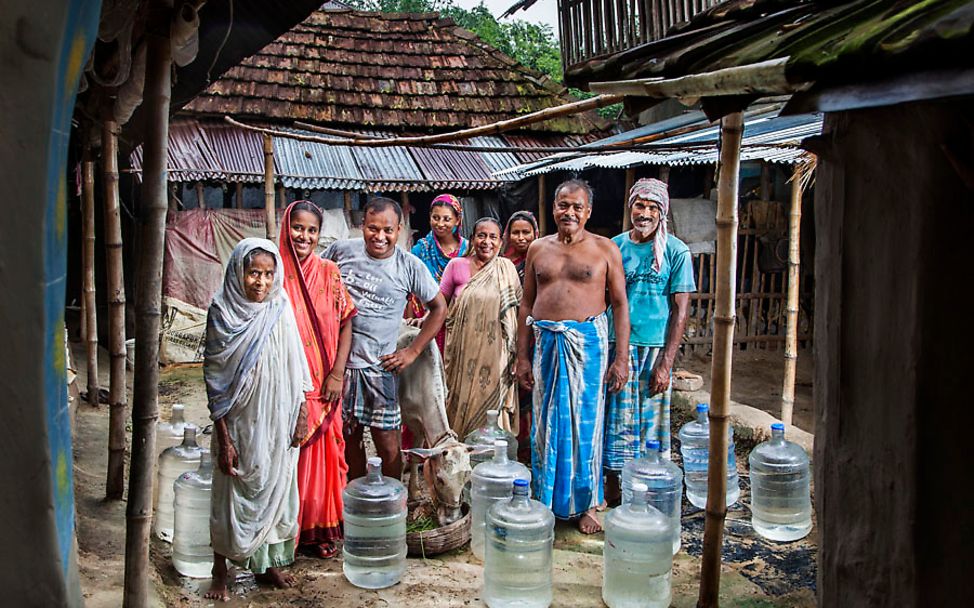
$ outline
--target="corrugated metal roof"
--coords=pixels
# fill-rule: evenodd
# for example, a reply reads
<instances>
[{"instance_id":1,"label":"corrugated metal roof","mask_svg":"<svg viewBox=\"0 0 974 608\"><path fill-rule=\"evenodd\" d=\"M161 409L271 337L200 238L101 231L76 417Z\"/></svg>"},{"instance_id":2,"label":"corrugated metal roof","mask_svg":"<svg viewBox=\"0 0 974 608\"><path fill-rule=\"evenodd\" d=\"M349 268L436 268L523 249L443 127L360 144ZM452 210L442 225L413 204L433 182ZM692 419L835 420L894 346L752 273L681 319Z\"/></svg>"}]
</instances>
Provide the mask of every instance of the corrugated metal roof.
<instances>
[{"instance_id":1,"label":"corrugated metal roof","mask_svg":"<svg viewBox=\"0 0 974 608\"><path fill-rule=\"evenodd\" d=\"M555 171L581 171L592 167L609 168L626 168L643 165L661 165L674 166L717 163L719 153L717 145L719 137L719 126L713 125L697 131L658 139L654 144L663 145L687 144L687 150L665 150L629 151L614 153L597 153L581 156L566 153L549 156L543 161L522 165L514 169L517 174L527 177ZM797 145L801 139L822 133L822 114L807 114L795 116L781 117L758 116L745 121L745 128L742 141L741 160L760 160L776 163L796 163L808 153ZM625 141L653 133L665 133L665 131L653 130L651 125L599 141L595 145ZM681 129L698 123L690 121L672 129ZM702 148L700 144L714 144ZM509 168L505 174L513 172ZM710 124L704 121L701 126Z\"/></svg>"},{"instance_id":2,"label":"corrugated metal roof","mask_svg":"<svg viewBox=\"0 0 974 608\"><path fill-rule=\"evenodd\" d=\"M598 136L551 136L541 139L532 135L505 133L500 137L512 147L522 148L569 147L578 147L596 140ZM514 153L522 163L529 163L547 158L550 154L543 151L531 152L518 151Z\"/></svg>"},{"instance_id":3,"label":"corrugated metal roof","mask_svg":"<svg viewBox=\"0 0 974 608\"><path fill-rule=\"evenodd\" d=\"M218 124L207 124L202 131L207 134L212 146L213 152L224 171L223 180L230 182L238 182L257 183L263 181L263 172L264 168L262 136L258 133L237 128L230 125Z\"/></svg>"},{"instance_id":4,"label":"corrugated metal roof","mask_svg":"<svg viewBox=\"0 0 974 608\"><path fill-rule=\"evenodd\" d=\"M371 192L410 192L425 191L429 189L424 183L426 179L407 148L402 146L392 146L388 147L352 147L352 153L364 178L368 181L365 189ZM356 130L352 132L375 137L392 137L393 134L375 131Z\"/></svg>"},{"instance_id":5,"label":"corrugated metal roof","mask_svg":"<svg viewBox=\"0 0 974 608\"><path fill-rule=\"evenodd\" d=\"M430 185L434 189L493 189L511 179L506 177L494 177L490 168L479 153L437 148L411 148L410 153L417 162Z\"/></svg>"},{"instance_id":6,"label":"corrugated metal roof","mask_svg":"<svg viewBox=\"0 0 974 608\"><path fill-rule=\"evenodd\" d=\"M365 182L350 147L303 141L276 136L273 140L275 159L275 170L280 181L286 188L337 190L365 190ZM296 134L315 136L316 134L301 130L288 128L282 130Z\"/></svg>"}]
</instances>

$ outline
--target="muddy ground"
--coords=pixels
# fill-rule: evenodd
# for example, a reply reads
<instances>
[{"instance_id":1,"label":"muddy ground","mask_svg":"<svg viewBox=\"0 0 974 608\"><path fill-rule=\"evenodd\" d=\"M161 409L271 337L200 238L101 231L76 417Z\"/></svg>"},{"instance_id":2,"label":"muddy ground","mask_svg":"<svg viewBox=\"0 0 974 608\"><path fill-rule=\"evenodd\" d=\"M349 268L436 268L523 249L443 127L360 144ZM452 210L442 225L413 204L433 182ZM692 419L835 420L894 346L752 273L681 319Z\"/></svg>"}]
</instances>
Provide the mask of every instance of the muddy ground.
<instances>
[{"instance_id":1,"label":"muddy ground","mask_svg":"<svg viewBox=\"0 0 974 608\"><path fill-rule=\"evenodd\" d=\"M410 560L402 582L386 590L368 591L352 587L342 576L340 559L323 561L300 556L292 569L299 582L295 588L281 591L257 587L249 574L239 574L232 600L225 607L306 606L453 608L481 606L482 568L465 547L434 558ZM125 502L104 503L104 475L107 464L107 405L96 409L82 402L77 409L75 439L75 486L80 570L86 605L92 608L121 606L124 562ZM814 606L816 528L805 540L786 544L774 544L755 535L749 525L746 455L738 454L743 489L741 500L729 510L726 528L721 593L721 606L756 608ZM554 607L602 607L600 596L602 535L583 537L568 524L560 523L556 531ZM154 538L151 542L151 584L153 605L192 608L215 605L201 597L209 583L178 576L170 562L170 545ZM690 608L696 604L704 519L701 511L684 501L683 548L673 562L673 606ZM160 383L160 410L166 419L174 402L186 404L187 420L204 426L207 422L201 368L182 367L163 370ZM751 365L769 365L760 361L735 365L735 387L739 377L750 377L754 392L762 371L748 371ZM734 399L748 403L746 396L735 392ZM78 381L85 387L84 369ZM83 361L82 352L76 352L76 361ZM685 420L674 420L674 430ZM107 370L107 358L99 370Z\"/></svg>"}]
</instances>

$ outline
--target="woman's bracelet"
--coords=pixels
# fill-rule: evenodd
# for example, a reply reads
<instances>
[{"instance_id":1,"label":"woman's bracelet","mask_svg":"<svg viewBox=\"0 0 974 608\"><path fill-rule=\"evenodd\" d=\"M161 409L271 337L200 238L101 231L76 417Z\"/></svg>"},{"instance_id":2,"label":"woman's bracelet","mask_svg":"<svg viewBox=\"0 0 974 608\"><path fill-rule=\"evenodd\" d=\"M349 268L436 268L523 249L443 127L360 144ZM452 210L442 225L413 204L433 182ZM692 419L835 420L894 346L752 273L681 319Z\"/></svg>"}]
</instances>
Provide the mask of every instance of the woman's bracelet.
<instances>
[{"instance_id":1,"label":"woman's bracelet","mask_svg":"<svg viewBox=\"0 0 974 608\"><path fill-rule=\"evenodd\" d=\"M328 375L328 378L332 378L338 381L342 381L343 379L343 375L337 375L333 372Z\"/></svg>"}]
</instances>

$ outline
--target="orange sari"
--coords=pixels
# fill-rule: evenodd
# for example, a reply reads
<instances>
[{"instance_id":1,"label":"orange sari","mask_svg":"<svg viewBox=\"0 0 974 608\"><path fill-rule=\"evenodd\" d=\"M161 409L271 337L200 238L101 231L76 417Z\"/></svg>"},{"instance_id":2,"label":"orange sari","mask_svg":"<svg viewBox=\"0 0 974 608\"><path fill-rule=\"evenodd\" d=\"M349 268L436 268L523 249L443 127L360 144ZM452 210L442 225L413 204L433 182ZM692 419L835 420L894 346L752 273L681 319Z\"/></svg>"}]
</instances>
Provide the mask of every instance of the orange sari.
<instances>
[{"instance_id":1,"label":"orange sari","mask_svg":"<svg viewBox=\"0 0 974 608\"><path fill-rule=\"evenodd\" d=\"M290 214L293 203L284 214L280 235L280 249L283 262L284 284L294 310L301 339L309 365L314 388L306 394L308 414L308 433L301 443L298 467L300 545L324 545L323 551L331 550L330 544L342 538L342 496L348 468L344 456L345 447L342 431L341 401L323 403L321 391L335 361L341 327L356 313L356 309L343 284L337 265L312 254L299 263L290 235Z\"/></svg>"}]
</instances>

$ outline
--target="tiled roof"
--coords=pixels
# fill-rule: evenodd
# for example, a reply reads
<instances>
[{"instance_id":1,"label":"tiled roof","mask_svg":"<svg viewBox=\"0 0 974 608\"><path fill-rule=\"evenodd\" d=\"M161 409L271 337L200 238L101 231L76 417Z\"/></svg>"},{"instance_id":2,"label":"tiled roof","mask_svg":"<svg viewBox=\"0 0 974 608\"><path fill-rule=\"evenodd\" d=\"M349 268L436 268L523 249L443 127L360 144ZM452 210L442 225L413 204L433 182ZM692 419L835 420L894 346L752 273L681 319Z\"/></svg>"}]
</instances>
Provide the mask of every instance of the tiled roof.
<instances>
[{"instance_id":1,"label":"tiled roof","mask_svg":"<svg viewBox=\"0 0 974 608\"><path fill-rule=\"evenodd\" d=\"M439 14L397 14L320 10L229 71L184 108L191 114L228 115L283 121L300 121L398 131L450 130L493 123L570 101L565 90L547 77L527 69ZM594 113L559 118L534 126L532 130L562 133L586 133L605 125Z\"/></svg>"}]
</instances>

